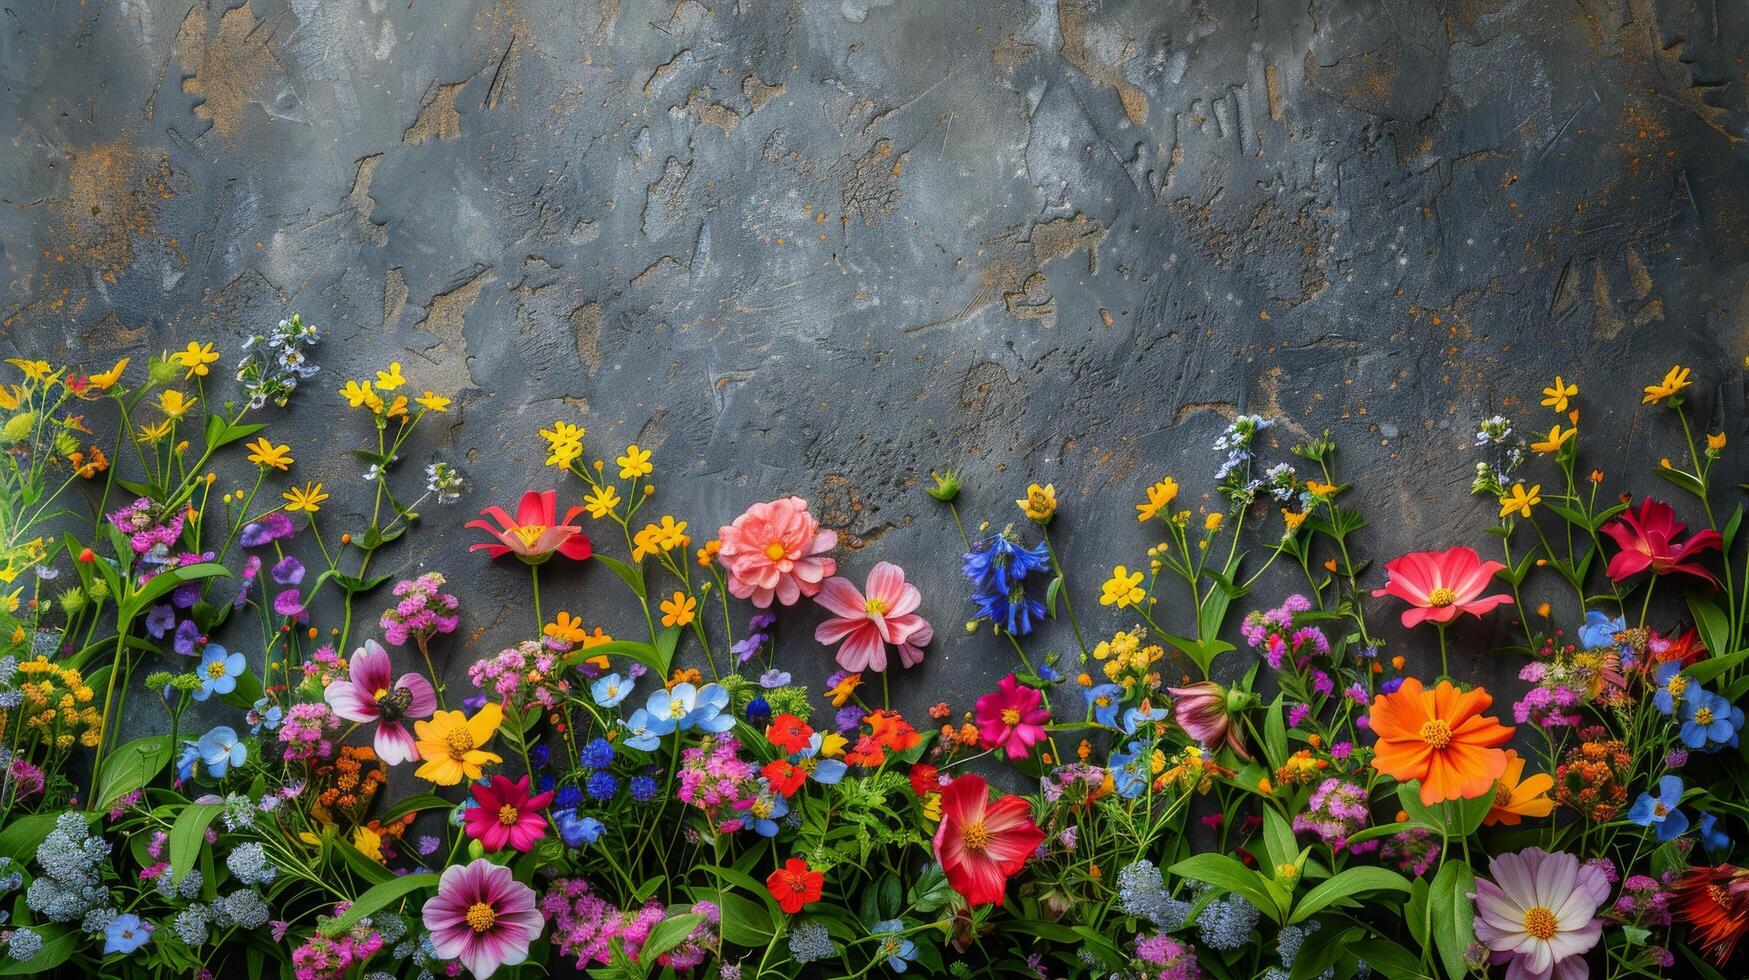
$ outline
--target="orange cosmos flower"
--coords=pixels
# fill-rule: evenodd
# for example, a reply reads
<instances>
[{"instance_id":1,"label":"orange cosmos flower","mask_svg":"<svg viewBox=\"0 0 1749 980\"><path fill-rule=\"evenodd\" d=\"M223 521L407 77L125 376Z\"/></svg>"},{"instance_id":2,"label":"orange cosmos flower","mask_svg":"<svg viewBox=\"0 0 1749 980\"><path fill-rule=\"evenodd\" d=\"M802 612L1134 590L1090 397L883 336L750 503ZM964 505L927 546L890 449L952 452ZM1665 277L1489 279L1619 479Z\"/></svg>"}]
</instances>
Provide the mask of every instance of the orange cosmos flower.
<instances>
[{"instance_id":1,"label":"orange cosmos flower","mask_svg":"<svg viewBox=\"0 0 1749 980\"><path fill-rule=\"evenodd\" d=\"M1537 773L1525 778L1523 773L1527 762L1511 749L1506 749L1506 767L1496 786L1494 802L1483 822L1488 825L1518 826L1523 817L1544 818L1552 812L1554 804L1548 795L1554 784L1553 776L1546 773Z\"/></svg>"},{"instance_id":2,"label":"orange cosmos flower","mask_svg":"<svg viewBox=\"0 0 1749 980\"><path fill-rule=\"evenodd\" d=\"M1426 691L1418 679L1408 677L1397 691L1376 697L1368 720L1377 740L1374 768L1401 781L1420 780L1420 799L1426 806L1453 799L1468 799L1490 793L1507 768L1507 753L1498 747L1509 740L1514 729L1500 725L1497 719L1480 713L1492 704L1492 696L1480 688L1465 692L1443 679L1433 691Z\"/></svg>"}]
</instances>

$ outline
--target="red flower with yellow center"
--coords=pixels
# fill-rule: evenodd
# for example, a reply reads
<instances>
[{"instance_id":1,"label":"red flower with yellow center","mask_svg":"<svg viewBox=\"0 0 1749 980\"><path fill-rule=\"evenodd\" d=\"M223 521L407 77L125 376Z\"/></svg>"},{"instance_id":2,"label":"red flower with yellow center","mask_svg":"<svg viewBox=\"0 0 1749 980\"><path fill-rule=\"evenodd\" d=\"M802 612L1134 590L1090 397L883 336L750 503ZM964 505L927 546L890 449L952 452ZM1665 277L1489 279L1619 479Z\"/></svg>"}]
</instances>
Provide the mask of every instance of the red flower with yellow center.
<instances>
[{"instance_id":1,"label":"red flower with yellow center","mask_svg":"<svg viewBox=\"0 0 1749 980\"><path fill-rule=\"evenodd\" d=\"M942 820L934 839L934 850L951 886L972 905L1003 904L1007 879L1018 872L1046 836L1032 820L1030 803L1024 796L1008 795L991 802L987 784L981 777L968 774L956 778L941 790Z\"/></svg>"}]
</instances>

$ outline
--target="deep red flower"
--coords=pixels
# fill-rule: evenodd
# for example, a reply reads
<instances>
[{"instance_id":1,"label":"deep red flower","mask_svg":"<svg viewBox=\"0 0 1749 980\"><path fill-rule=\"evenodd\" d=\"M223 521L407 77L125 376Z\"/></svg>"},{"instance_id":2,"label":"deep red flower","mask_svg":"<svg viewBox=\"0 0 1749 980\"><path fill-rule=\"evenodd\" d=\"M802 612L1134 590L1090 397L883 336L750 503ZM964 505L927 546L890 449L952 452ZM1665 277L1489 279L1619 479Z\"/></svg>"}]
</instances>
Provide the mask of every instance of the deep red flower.
<instances>
[{"instance_id":1,"label":"deep red flower","mask_svg":"<svg viewBox=\"0 0 1749 980\"><path fill-rule=\"evenodd\" d=\"M766 728L766 737L771 744L786 753L799 753L808 748L814 730L804 720L792 714L782 713L774 717Z\"/></svg>"},{"instance_id":2,"label":"deep red flower","mask_svg":"<svg viewBox=\"0 0 1749 980\"><path fill-rule=\"evenodd\" d=\"M1673 910L1676 919L1687 924L1696 934L1699 944L1714 961L1721 966L1732 957L1738 942L1749 929L1749 870L1727 864L1714 867L1692 867L1676 882Z\"/></svg>"},{"instance_id":3,"label":"deep red flower","mask_svg":"<svg viewBox=\"0 0 1749 980\"><path fill-rule=\"evenodd\" d=\"M776 791L785 798L792 796L803 785L808 775L807 771L797 766L786 759L778 759L766 764L761 771Z\"/></svg>"},{"instance_id":4,"label":"deep red flower","mask_svg":"<svg viewBox=\"0 0 1749 980\"><path fill-rule=\"evenodd\" d=\"M1007 879L1018 872L1046 836L1032 820L1030 804L1026 798L1014 794L990 801L987 783L979 776L967 774L956 778L941 790L942 819L934 839L934 851L951 885L970 905L1003 904Z\"/></svg>"},{"instance_id":5,"label":"deep red flower","mask_svg":"<svg viewBox=\"0 0 1749 980\"><path fill-rule=\"evenodd\" d=\"M793 914L800 912L804 906L820 899L823 891L824 872L812 871L805 860L792 857L781 867L773 871L766 880L767 889L785 913Z\"/></svg>"},{"instance_id":6,"label":"deep red flower","mask_svg":"<svg viewBox=\"0 0 1749 980\"><path fill-rule=\"evenodd\" d=\"M489 785L475 784L469 789L478 805L464 812L465 829L469 836L479 841L488 853L500 851L507 845L525 854L546 834L547 822L542 810L551 803L554 795L551 791L531 796L529 777L525 775L515 782L502 775L494 775Z\"/></svg>"},{"instance_id":7,"label":"deep red flower","mask_svg":"<svg viewBox=\"0 0 1749 980\"><path fill-rule=\"evenodd\" d=\"M942 789L938 768L926 763L917 763L912 768L910 774L910 784L915 794L920 798L924 798L933 793L938 793Z\"/></svg>"},{"instance_id":8,"label":"deep red flower","mask_svg":"<svg viewBox=\"0 0 1749 980\"><path fill-rule=\"evenodd\" d=\"M885 749L876 736L868 734L860 736L854 748L845 755L845 761L850 764L873 768L878 767L884 763L886 758Z\"/></svg>"},{"instance_id":9,"label":"deep red flower","mask_svg":"<svg viewBox=\"0 0 1749 980\"><path fill-rule=\"evenodd\" d=\"M898 712L882 709L874 712L865 719L870 726L872 735L881 746L891 751L902 752L915 747L921 743L921 736Z\"/></svg>"},{"instance_id":10,"label":"deep red flower","mask_svg":"<svg viewBox=\"0 0 1749 980\"><path fill-rule=\"evenodd\" d=\"M494 518L500 526L496 527L484 520L469 521L465 527L481 529L493 537L493 541L473 544L469 550L487 550L493 559L512 553L527 564L539 564L546 561L555 553L574 560L586 560L592 555L590 541L573 522L585 508L571 507L561 522L557 516L556 491L526 492L519 501L517 517L513 520L501 507L489 506L481 511L482 516Z\"/></svg>"},{"instance_id":11,"label":"deep red flower","mask_svg":"<svg viewBox=\"0 0 1749 980\"><path fill-rule=\"evenodd\" d=\"M1474 550L1466 547L1457 547L1441 552L1411 552L1385 564L1389 576L1386 587L1372 591L1375 597L1394 596L1411 604L1400 616L1403 627L1412 628L1424 622L1446 625L1463 613L1480 616L1499 605L1513 603L1509 595L1481 596L1495 573L1506 567L1499 562L1483 562Z\"/></svg>"},{"instance_id":12,"label":"deep red flower","mask_svg":"<svg viewBox=\"0 0 1749 980\"><path fill-rule=\"evenodd\" d=\"M1709 651L1700 640L1697 628L1691 626L1678 636L1670 637L1654 632L1647 639L1648 666L1665 662L1680 662L1686 667L1698 662Z\"/></svg>"},{"instance_id":13,"label":"deep red flower","mask_svg":"<svg viewBox=\"0 0 1749 980\"><path fill-rule=\"evenodd\" d=\"M1688 561L1706 551L1719 549L1723 539L1718 531L1709 528L1698 531L1683 543L1676 540L1686 529L1686 524L1678 520L1670 504L1643 497L1637 508L1630 509L1603 526L1601 530L1612 537L1622 550L1611 559L1607 567L1607 574L1613 581L1620 582L1650 568L1657 575L1679 572L1695 576L1717 585L1717 579L1704 567Z\"/></svg>"}]
</instances>

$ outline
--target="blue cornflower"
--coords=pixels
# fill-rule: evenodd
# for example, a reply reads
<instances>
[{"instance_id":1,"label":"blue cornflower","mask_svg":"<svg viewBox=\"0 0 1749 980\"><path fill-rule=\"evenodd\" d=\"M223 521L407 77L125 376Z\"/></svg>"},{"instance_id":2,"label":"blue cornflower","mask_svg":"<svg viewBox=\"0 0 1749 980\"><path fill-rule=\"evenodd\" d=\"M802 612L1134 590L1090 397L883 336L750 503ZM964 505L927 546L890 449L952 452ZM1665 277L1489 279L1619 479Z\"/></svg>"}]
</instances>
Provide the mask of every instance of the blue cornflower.
<instances>
[{"instance_id":1,"label":"blue cornflower","mask_svg":"<svg viewBox=\"0 0 1749 980\"><path fill-rule=\"evenodd\" d=\"M614 757L613 745L605 739L597 736L584 746L579 753L581 764L585 767L595 769L603 769L611 765Z\"/></svg>"},{"instance_id":2,"label":"blue cornflower","mask_svg":"<svg viewBox=\"0 0 1749 980\"><path fill-rule=\"evenodd\" d=\"M914 942L902 935L906 927L902 921L894 919L888 919L873 923L870 927L870 935L884 937L876 954L877 958L885 957L887 967L897 973L904 973L910 963L916 961L917 949Z\"/></svg>"},{"instance_id":3,"label":"blue cornflower","mask_svg":"<svg viewBox=\"0 0 1749 980\"><path fill-rule=\"evenodd\" d=\"M554 812L578 807L583 801L582 789L574 784L568 784L555 790L551 806Z\"/></svg>"},{"instance_id":4,"label":"blue cornflower","mask_svg":"<svg viewBox=\"0 0 1749 980\"><path fill-rule=\"evenodd\" d=\"M1655 827L1657 839L1665 842L1673 840L1680 836L1688 829L1689 819L1678 808L1683 791L1683 783L1679 777L1667 774L1659 781L1659 793L1656 798L1649 793L1642 793L1628 813L1627 819L1643 827Z\"/></svg>"},{"instance_id":5,"label":"blue cornflower","mask_svg":"<svg viewBox=\"0 0 1749 980\"><path fill-rule=\"evenodd\" d=\"M1699 837L1706 850L1720 854L1728 853L1732 842L1730 836L1717 827L1718 819L1713 813L1703 813L1700 818L1699 825Z\"/></svg>"},{"instance_id":6,"label":"blue cornflower","mask_svg":"<svg viewBox=\"0 0 1749 980\"><path fill-rule=\"evenodd\" d=\"M1042 621L1048 613L1044 603L1027 592L1023 586L1018 586L1010 591L975 591L972 598L977 607L981 618L988 619L1017 637L1030 634L1038 621Z\"/></svg>"},{"instance_id":7,"label":"blue cornflower","mask_svg":"<svg viewBox=\"0 0 1749 980\"><path fill-rule=\"evenodd\" d=\"M638 776L629 781L629 793L635 801L642 803L648 802L655 797L658 791L657 781L651 776Z\"/></svg>"},{"instance_id":8,"label":"blue cornflower","mask_svg":"<svg viewBox=\"0 0 1749 980\"><path fill-rule=\"evenodd\" d=\"M205 701L214 693L222 695L231 693L236 687L236 679L244 672L246 665L244 656L239 653L229 653L222 647L216 644L209 644L202 653L201 661L196 671L202 687L192 694L195 701Z\"/></svg>"},{"instance_id":9,"label":"blue cornflower","mask_svg":"<svg viewBox=\"0 0 1749 980\"><path fill-rule=\"evenodd\" d=\"M1723 696L1701 689L1684 703L1683 721L1679 733L1682 741L1688 748L1698 750L1704 749L1713 750L1720 746L1736 743L1737 733L1743 722L1743 712L1739 709L1734 709Z\"/></svg>"},{"instance_id":10,"label":"blue cornflower","mask_svg":"<svg viewBox=\"0 0 1749 980\"><path fill-rule=\"evenodd\" d=\"M568 847L577 848L592 844L599 839L606 829L601 821L593 817L581 816L573 809L554 811L553 819L561 838Z\"/></svg>"},{"instance_id":11,"label":"blue cornflower","mask_svg":"<svg viewBox=\"0 0 1749 980\"><path fill-rule=\"evenodd\" d=\"M766 698L762 695L755 695L749 702L745 709L745 715L749 723L756 728L762 728L772 717L772 709Z\"/></svg>"},{"instance_id":12,"label":"blue cornflower","mask_svg":"<svg viewBox=\"0 0 1749 980\"><path fill-rule=\"evenodd\" d=\"M1102 726L1111 727L1115 726L1119 710L1121 709L1124 689L1120 684L1108 683L1086 688L1083 692L1096 723Z\"/></svg>"},{"instance_id":13,"label":"blue cornflower","mask_svg":"<svg viewBox=\"0 0 1749 980\"><path fill-rule=\"evenodd\" d=\"M185 741L183 752L176 762L177 782L187 781L193 777L194 769L201 756L200 748L196 741Z\"/></svg>"},{"instance_id":14,"label":"blue cornflower","mask_svg":"<svg viewBox=\"0 0 1749 980\"><path fill-rule=\"evenodd\" d=\"M592 798L598 800L610 800L618 790L619 782L609 771L596 771L588 778L585 788L588 795Z\"/></svg>"},{"instance_id":15,"label":"blue cornflower","mask_svg":"<svg viewBox=\"0 0 1749 980\"><path fill-rule=\"evenodd\" d=\"M121 953L125 955L133 953L151 941L155 927L152 923L143 921L139 916L131 913L124 913L111 920L104 930L105 938L103 954Z\"/></svg>"},{"instance_id":16,"label":"blue cornflower","mask_svg":"<svg viewBox=\"0 0 1749 980\"><path fill-rule=\"evenodd\" d=\"M597 705L604 708L616 707L632 692L634 685L616 672L597 679L591 686L591 695Z\"/></svg>"},{"instance_id":17,"label":"blue cornflower","mask_svg":"<svg viewBox=\"0 0 1749 980\"><path fill-rule=\"evenodd\" d=\"M1118 795L1125 798L1136 798L1142 795L1150 780L1148 749L1139 740L1130 742L1121 750L1112 752L1108 760L1108 769L1114 779L1114 787Z\"/></svg>"},{"instance_id":18,"label":"blue cornflower","mask_svg":"<svg viewBox=\"0 0 1749 980\"><path fill-rule=\"evenodd\" d=\"M214 778L223 777L231 767L243 765L247 758L247 749L233 729L227 726L216 726L202 736L197 745L200 759Z\"/></svg>"},{"instance_id":19,"label":"blue cornflower","mask_svg":"<svg viewBox=\"0 0 1749 980\"><path fill-rule=\"evenodd\" d=\"M1673 713L1677 704L1683 700L1690 682L1689 678L1681 674L1682 664L1672 660L1661 665L1655 671L1653 677L1657 687L1653 697L1654 705L1658 711L1667 716Z\"/></svg>"},{"instance_id":20,"label":"blue cornflower","mask_svg":"<svg viewBox=\"0 0 1749 980\"><path fill-rule=\"evenodd\" d=\"M1592 610L1587 612L1585 624L1578 630L1578 636L1585 649L1595 649L1615 646L1615 635L1625 630L1625 619L1621 617L1612 619L1600 611Z\"/></svg>"}]
</instances>

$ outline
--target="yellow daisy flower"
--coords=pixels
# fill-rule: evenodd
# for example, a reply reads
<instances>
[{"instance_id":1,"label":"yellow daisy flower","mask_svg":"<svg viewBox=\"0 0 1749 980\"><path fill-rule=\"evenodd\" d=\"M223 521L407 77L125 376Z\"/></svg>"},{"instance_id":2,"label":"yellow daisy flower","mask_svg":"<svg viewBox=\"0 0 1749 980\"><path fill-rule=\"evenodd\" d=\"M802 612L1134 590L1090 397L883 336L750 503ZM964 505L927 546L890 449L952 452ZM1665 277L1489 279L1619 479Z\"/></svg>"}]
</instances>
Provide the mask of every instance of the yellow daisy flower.
<instances>
[{"instance_id":1,"label":"yellow daisy flower","mask_svg":"<svg viewBox=\"0 0 1749 980\"><path fill-rule=\"evenodd\" d=\"M620 479L630 479L650 475L653 471L650 451L641 449L634 444L627 447L624 454L616 458L615 462L620 466L619 475Z\"/></svg>"},{"instance_id":2,"label":"yellow daisy flower","mask_svg":"<svg viewBox=\"0 0 1749 980\"><path fill-rule=\"evenodd\" d=\"M432 390L426 390L424 394L414 399L415 403L426 409L436 412L445 413L451 403L451 399L435 394Z\"/></svg>"},{"instance_id":3,"label":"yellow daisy flower","mask_svg":"<svg viewBox=\"0 0 1749 980\"><path fill-rule=\"evenodd\" d=\"M89 381L92 387L98 390L106 390L116 384L120 379L123 372L130 362L130 358L123 357L109 370L90 376Z\"/></svg>"},{"instance_id":4,"label":"yellow daisy flower","mask_svg":"<svg viewBox=\"0 0 1749 980\"><path fill-rule=\"evenodd\" d=\"M1569 428L1563 429L1558 423L1553 426L1544 440L1532 443L1529 447L1534 451L1541 454L1549 454L1556 453L1576 435L1576 428Z\"/></svg>"},{"instance_id":5,"label":"yellow daisy flower","mask_svg":"<svg viewBox=\"0 0 1749 980\"><path fill-rule=\"evenodd\" d=\"M376 398L369 381L348 380L339 392L347 401L350 407L355 409L366 406Z\"/></svg>"},{"instance_id":6,"label":"yellow daisy flower","mask_svg":"<svg viewBox=\"0 0 1749 980\"><path fill-rule=\"evenodd\" d=\"M1531 486L1527 491L1523 484L1517 482L1509 488L1508 493L1500 498L1500 506L1499 516L1503 518L1516 512L1520 517L1530 518L1534 506L1542 502L1540 495L1540 484Z\"/></svg>"},{"instance_id":7,"label":"yellow daisy flower","mask_svg":"<svg viewBox=\"0 0 1749 980\"><path fill-rule=\"evenodd\" d=\"M185 380L198 376L204 377L209 374L208 366L218 360L219 356L211 343L198 343L191 340L185 349L173 353L169 356L178 366L188 369Z\"/></svg>"},{"instance_id":8,"label":"yellow daisy flower","mask_svg":"<svg viewBox=\"0 0 1749 980\"><path fill-rule=\"evenodd\" d=\"M250 450L247 460L264 468L271 468L282 471L286 470L295 461L290 455L290 445L273 445L266 437L259 437L252 443L246 443L244 447Z\"/></svg>"},{"instance_id":9,"label":"yellow daisy flower","mask_svg":"<svg viewBox=\"0 0 1749 980\"><path fill-rule=\"evenodd\" d=\"M1564 382L1561 376L1556 375L1552 385L1541 392L1544 396L1540 404L1545 407L1550 407L1557 412L1563 412L1567 411L1570 399L1578 395L1578 386Z\"/></svg>"},{"instance_id":10,"label":"yellow daisy flower","mask_svg":"<svg viewBox=\"0 0 1749 980\"><path fill-rule=\"evenodd\" d=\"M502 708L495 702L489 702L469 719L460 711L438 711L430 721L415 720L418 753L426 762L415 771L415 775L439 785L449 786L480 779L484 765L503 763L502 756L481 749L497 731L503 722Z\"/></svg>"},{"instance_id":11,"label":"yellow daisy flower","mask_svg":"<svg viewBox=\"0 0 1749 980\"><path fill-rule=\"evenodd\" d=\"M319 511L321 503L330 497L324 492L322 483L316 482L307 482L303 488L295 487L283 492L282 496L286 503L285 510L292 512L302 511L313 514Z\"/></svg>"},{"instance_id":12,"label":"yellow daisy flower","mask_svg":"<svg viewBox=\"0 0 1749 980\"><path fill-rule=\"evenodd\" d=\"M604 484L592 489L584 498L584 505L590 516L595 519L600 519L612 513L621 501L616 487L611 484Z\"/></svg>"},{"instance_id":13,"label":"yellow daisy flower","mask_svg":"<svg viewBox=\"0 0 1749 980\"><path fill-rule=\"evenodd\" d=\"M180 419L195 406L197 400L189 397L179 390L173 389L166 389L160 392L158 402L160 410L171 419Z\"/></svg>"},{"instance_id":14,"label":"yellow daisy flower","mask_svg":"<svg viewBox=\"0 0 1749 980\"><path fill-rule=\"evenodd\" d=\"M1659 384L1644 387L1643 404L1651 404L1676 396L1690 385L1690 369L1675 365L1669 370Z\"/></svg>"}]
</instances>

